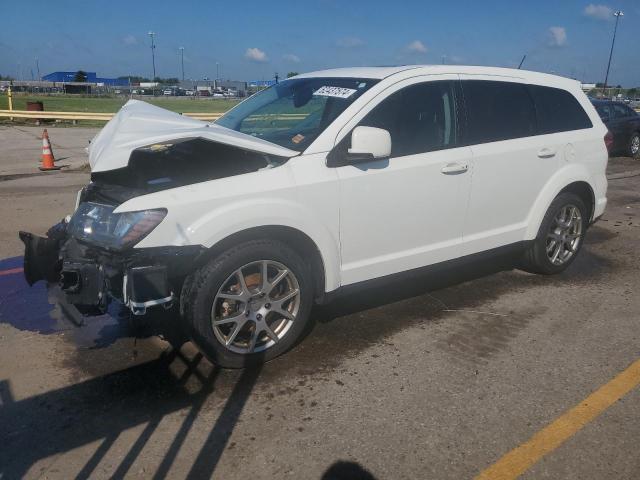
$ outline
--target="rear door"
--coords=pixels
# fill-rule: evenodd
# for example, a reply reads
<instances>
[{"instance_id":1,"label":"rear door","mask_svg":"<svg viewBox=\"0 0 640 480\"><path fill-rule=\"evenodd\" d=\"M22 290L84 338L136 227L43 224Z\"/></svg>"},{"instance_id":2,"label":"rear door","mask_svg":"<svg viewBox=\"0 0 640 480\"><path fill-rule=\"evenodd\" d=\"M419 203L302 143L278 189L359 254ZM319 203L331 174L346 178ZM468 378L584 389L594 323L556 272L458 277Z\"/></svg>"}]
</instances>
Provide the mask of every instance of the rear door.
<instances>
[{"instance_id":1,"label":"rear door","mask_svg":"<svg viewBox=\"0 0 640 480\"><path fill-rule=\"evenodd\" d=\"M463 240L466 254L487 250L524 240L530 213L539 194L563 162L580 158L590 136L586 129L593 127L589 117L574 96L565 90L521 83L490 80L476 80L469 76L462 80L467 117L464 134L465 141L473 151L473 173L471 193Z\"/></svg>"},{"instance_id":2,"label":"rear door","mask_svg":"<svg viewBox=\"0 0 640 480\"><path fill-rule=\"evenodd\" d=\"M473 172L471 192L463 236L464 254L470 254L517 242L523 239L529 211L541 189L557 168L557 148L535 135L536 129L535 106L526 84L508 81L498 81L493 77L461 75L461 80L465 103L467 120L464 132L465 143L471 147L473 159Z\"/></svg>"},{"instance_id":3,"label":"rear door","mask_svg":"<svg viewBox=\"0 0 640 480\"><path fill-rule=\"evenodd\" d=\"M635 112L625 105L620 103L613 102L611 109L613 113L612 122L612 127L614 130L614 136L615 148L621 151L627 148L632 134L637 127L634 123Z\"/></svg>"}]
</instances>

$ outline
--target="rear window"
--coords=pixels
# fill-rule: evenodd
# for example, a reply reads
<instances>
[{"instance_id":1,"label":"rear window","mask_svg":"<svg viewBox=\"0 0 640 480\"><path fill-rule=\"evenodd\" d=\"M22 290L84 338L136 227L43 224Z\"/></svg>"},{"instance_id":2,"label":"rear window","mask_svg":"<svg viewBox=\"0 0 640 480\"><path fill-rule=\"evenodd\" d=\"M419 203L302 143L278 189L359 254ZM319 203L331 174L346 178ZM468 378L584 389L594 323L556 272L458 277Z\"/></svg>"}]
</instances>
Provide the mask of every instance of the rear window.
<instances>
[{"instance_id":1,"label":"rear window","mask_svg":"<svg viewBox=\"0 0 640 480\"><path fill-rule=\"evenodd\" d=\"M534 85L530 85L529 88L535 104L537 120L537 127L538 134L546 134L591 128L593 126L591 121L586 113L575 97L567 91L555 88Z\"/></svg>"},{"instance_id":2,"label":"rear window","mask_svg":"<svg viewBox=\"0 0 640 480\"><path fill-rule=\"evenodd\" d=\"M519 138L534 135L536 130L536 121L533 101L527 90L527 85L517 83L476 80L467 80L462 82L467 112L467 143L476 144Z\"/></svg>"}]
</instances>

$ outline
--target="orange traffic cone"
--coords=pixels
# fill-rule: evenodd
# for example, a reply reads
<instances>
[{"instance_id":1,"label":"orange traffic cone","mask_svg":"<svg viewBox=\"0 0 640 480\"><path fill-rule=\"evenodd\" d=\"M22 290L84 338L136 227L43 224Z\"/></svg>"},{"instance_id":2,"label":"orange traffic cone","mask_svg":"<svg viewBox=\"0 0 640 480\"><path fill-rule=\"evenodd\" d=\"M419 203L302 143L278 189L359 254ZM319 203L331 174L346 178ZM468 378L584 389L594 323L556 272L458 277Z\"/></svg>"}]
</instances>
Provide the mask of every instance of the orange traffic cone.
<instances>
[{"instance_id":1,"label":"orange traffic cone","mask_svg":"<svg viewBox=\"0 0 640 480\"><path fill-rule=\"evenodd\" d=\"M38 168L43 171L52 170L59 170L61 167L53 165L55 160L52 151L47 130L44 129L42 137L43 144L42 147L42 165Z\"/></svg>"}]
</instances>

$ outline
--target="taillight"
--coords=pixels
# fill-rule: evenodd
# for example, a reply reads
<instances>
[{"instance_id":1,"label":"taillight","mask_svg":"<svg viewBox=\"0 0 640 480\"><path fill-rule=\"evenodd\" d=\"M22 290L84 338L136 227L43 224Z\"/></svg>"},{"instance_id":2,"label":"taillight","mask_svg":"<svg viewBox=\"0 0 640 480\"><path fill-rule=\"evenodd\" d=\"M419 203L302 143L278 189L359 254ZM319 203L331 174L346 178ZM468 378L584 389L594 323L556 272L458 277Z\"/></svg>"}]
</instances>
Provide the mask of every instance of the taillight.
<instances>
[{"instance_id":1,"label":"taillight","mask_svg":"<svg viewBox=\"0 0 640 480\"><path fill-rule=\"evenodd\" d=\"M606 134L604 137L604 142L608 152L611 152L611 147L612 149L614 139L613 134L609 131L608 130Z\"/></svg>"}]
</instances>

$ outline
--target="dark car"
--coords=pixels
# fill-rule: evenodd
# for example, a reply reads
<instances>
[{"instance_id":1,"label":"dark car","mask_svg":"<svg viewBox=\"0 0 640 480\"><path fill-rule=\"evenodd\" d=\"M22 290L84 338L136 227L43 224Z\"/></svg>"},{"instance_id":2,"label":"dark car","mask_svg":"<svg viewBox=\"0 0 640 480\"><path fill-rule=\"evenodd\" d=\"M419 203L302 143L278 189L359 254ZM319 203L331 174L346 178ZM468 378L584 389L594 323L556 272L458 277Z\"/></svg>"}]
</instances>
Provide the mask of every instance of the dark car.
<instances>
[{"instance_id":1,"label":"dark car","mask_svg":"<svg viewBox=\"0 0 640 480\"><path fill-rule=\"evenodd\" d=\"M624 152L625 155L635 158L640 158L640 114L630 107L621 102L616 102L605 100L591 100L601 118L613 136L613 140L612 144L609 148L610 153L619 152Z\"/></svg>"}]
</instances>

